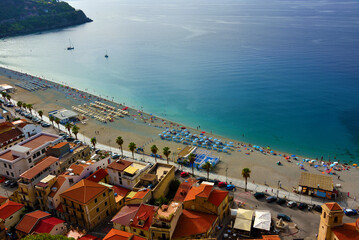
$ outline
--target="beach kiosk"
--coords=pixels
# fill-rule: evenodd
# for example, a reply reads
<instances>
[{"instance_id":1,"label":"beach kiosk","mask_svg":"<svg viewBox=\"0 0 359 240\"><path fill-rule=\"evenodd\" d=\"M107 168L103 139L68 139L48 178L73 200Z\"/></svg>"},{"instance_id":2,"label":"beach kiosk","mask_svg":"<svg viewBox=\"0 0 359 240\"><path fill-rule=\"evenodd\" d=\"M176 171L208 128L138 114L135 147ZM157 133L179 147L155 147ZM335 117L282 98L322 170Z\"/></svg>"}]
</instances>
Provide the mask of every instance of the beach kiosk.
<instances>
[{"instance_id":1,"label":"beach kiosk","mask_svg":"<svg viewBox=\"0 0 359 240\"><path fill-rule=\"evenodd\" d=\"M302 171L298 186L298 192L302 194L324 198L331 199L332 197L334 185L333 184L333 179L331 176L327 176L309 173L303 172Z\"/></svg>"},{"instance_id":2,"label":"beach kiosk","mask_svg":"<svg viewBox=\"0 0 359 240\"><path fill-rule=\"evenodd\" d=\"M59 119L61 124L66 124L68 122L77 122L78 120L78 115L77 113L70 110L64 109L60 110L56 110L49 112L49 116L53 116L56 120L57 117Z\"/></svg>"}]
</instances>

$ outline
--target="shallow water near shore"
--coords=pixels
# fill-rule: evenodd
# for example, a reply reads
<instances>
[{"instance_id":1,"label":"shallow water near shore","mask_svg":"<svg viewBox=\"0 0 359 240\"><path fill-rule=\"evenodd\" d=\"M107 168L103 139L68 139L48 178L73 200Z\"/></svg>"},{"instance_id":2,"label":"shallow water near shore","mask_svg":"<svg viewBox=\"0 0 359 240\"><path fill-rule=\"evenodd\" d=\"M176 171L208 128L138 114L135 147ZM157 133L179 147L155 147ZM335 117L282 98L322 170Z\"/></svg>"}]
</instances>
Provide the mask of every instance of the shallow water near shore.
<instances>
[{"instance_id":1,"label":"shallow water near shore","mask_svg":"<svg viewBox=\"0 0 359 240\"><path fill-rule=\"evenodd\" d=\"M359 161L359 2L345 1L269 1L265 0L245 1L161 1L147 2L142 0L126 1L104 0L77 0L68 2L75 7L82 9L95 22L62 30L0 40L0 65L38 75L104 96L154 114L194 127L200 125L203 130L259 145L268 145L277 150L313 157L335 158L347 161ZM75 47L74 51L65 51L70 38ZM107 51L109 59L103 58Z\"/></svg>"}]
</instances>

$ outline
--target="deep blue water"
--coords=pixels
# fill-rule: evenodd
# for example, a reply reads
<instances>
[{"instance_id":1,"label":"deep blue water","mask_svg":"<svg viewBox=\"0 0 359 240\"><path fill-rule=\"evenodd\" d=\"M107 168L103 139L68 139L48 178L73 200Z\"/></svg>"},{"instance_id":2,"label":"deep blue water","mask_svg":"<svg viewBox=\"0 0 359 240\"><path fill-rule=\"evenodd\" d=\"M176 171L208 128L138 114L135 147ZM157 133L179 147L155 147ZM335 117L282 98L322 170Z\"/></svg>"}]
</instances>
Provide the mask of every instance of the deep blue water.
<instances>
[{"instance_id":1,"label":"deep blue water","mask_svg":"<svg viewBox=\"0 0 359 240\"><path fill-rule=\"evenodd\" d=\"M195 0L154 1L134 0L76 0L69 3L83 10L95 22L58 31L6 39L0 42L0 64L39 75L105 96L114 97L115 100L176 121L226 136L260 145L268 145L279 150L316 157L320 156L357 161L359 157L359 2L342 0L303 1L281 0ZM65 51L69 37L75 46L75 51ZM110 57L107 61L104 56L107 51Z\"/></svg>"}]
</instances>

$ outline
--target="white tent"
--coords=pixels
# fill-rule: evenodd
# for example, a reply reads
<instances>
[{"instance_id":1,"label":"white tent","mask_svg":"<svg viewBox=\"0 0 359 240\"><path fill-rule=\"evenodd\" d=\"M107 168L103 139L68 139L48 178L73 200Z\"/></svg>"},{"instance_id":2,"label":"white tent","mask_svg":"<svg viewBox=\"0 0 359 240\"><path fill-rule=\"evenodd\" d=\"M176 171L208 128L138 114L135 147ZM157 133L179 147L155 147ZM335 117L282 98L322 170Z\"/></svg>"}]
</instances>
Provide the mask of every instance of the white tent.
<instances>
[{"instance_id":1,"label":"white tent","mask_svg":"<svg viewBox=\"0 0 359 240\"><path fill-rule=\"evenodd\" d=\"M237 213L235 222L233 228L250 232L251 230L252 223L254 212L255 211L242 209L237 209Z\"/></svg>"},{"instance_id":2,"label":"white tent","mask_svg":"<svg viewBox=\"0 0 359 240\"><path fill-rule=\"evenodd\" d=\"M255 228L264 230L268 231L270 230L271 222L271 215L270 211L264 210L258 210L260 211L255 211L255 218L253 226Z\"/></svg>"}]
</instances>

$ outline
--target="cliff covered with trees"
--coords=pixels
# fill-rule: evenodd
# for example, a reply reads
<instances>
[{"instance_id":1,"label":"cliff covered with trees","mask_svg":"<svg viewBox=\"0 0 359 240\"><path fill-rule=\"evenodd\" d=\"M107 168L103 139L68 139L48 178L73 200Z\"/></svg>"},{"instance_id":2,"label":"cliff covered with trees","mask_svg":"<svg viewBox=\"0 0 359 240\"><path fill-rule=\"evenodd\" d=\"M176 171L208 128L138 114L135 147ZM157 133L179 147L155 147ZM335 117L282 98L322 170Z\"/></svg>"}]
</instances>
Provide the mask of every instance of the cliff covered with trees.
<instances>
[{"instance_id":1,"label":"cliff covered with trees","mask_svg":"<svg viewBox=\"0 0 359 240\"><path fill-rule=\"evenodd\" d=\"M20 35L61 28L77 25L92 21L80 10L76 10L67 3L56 0L0 0L0 38L17 35Z\"/></svg>"}]
</instances>

